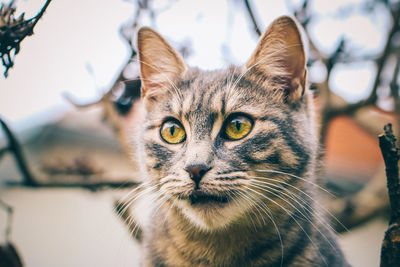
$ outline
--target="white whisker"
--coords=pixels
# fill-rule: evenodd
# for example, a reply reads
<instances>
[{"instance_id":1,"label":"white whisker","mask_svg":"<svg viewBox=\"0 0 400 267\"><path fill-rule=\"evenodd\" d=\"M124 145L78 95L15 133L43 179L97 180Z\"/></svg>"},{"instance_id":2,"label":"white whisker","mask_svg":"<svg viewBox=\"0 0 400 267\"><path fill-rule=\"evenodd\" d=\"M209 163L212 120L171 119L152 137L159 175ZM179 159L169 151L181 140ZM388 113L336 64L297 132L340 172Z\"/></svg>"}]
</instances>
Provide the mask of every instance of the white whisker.
<instances>
[{"instance_id":1,"label":"white whisker","mask_svg":"<svg viewBox=\"0 0 400 267\"><path fill-rule=\"evenodd\" d=\"M266 210L262 209L269 218L273 224L277 233L278 237L280 241L281 249L281 267L282 267L283 263L284 253L284 248L282 238L278 227L277 224L276 224L271 211L265 203L263 202L257 197L252 194L249 193L242 189L240 189L243 193L244 195L249 194L250 199L252 195L254 198L255 196L257 203L261 203L265 209Z\"/></svg>"},{"instance_id":2,"label":"white whisker","mask_svg":"<svg viewBox=\"0 0 400 267\"><path fill-rule=\"evenodd\" d=\"M275 170L264 170L254 169L250 169L247 171L252 171L256 172L267 173L279 174L288 176L299 179L312 185L322 190L332 196L335 197L335 195L330 192L326 189L322 187L317 184L313 183L313 182L298 176L293 174L281 171Z\"/></svg>"},{"instance_id":3,"label":"white whisker","mask_svg":"<svg viewBox=\"0 0 400 267\"><path fill-rule=\"evenodd\" d=\"M273 203L285 211L295 222L299 227L305 234L310 241L314 247L318 252L324 262L327 267L328 265L321 253L319 249L314 242L307 232L304 229L301 225L287 209L272 199L267 196L264 195L257 191L252 189L253 188L248 187L247 189L265 198Z\"/></svg>"},{"instance_id":4,"label":"white whisker","mask_svg":"<svg viewBox=\"0 0 400 267\"><path fill-rule=\"evenodd\" d=\"M286 182L268 177L250 176L249 177L257 179L260 179L267 180L280 183L288 186L293 188L298 191L302 194L306 196L311 200L320 208L332 218L347 231L348 231L347 227L341 223L339 219L335 216L333 214L317 201L316 202L312 196L311 196L306 192L300 189L293 185ZM337 231L332 228L335 232Z\"/></svg>"},{"instance_id":5,"label":"white whisker","mask_svg":"<svg viewBox=\"0 0 400 267\"><path fill-rule=\"evenodd\" d=\"M250 186L253 186L258 189L262 190L271 194L277 197L282 200L288 204L306 219L308 223L313 226L315 230L319 232L324 239L329 243L332 248L336 250L335 246L332 243L326 236L315 224L311 219L311 218L306 215L294 205L291 202L284 198L280 195L270 190L275 190L271 188L261 187L253 184Z\"/></svg>"}]
</instances>

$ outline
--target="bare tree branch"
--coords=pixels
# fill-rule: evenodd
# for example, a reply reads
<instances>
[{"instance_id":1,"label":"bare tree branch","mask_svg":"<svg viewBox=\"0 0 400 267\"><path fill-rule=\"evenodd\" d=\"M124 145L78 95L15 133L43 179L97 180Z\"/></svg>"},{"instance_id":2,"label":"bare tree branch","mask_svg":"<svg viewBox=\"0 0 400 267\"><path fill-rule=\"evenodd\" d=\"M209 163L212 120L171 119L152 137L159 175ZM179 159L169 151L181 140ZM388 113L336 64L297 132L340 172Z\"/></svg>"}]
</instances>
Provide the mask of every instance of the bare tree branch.
<instances>
[{"instance_id":1,"label":"bare tree branch","mask_svg":"<svg viewBox=\"0 0 400 267\"><path fill-rule=\"evenodd\" d=\"M6 6L3 2L0 6L0 56L2 60L2 63L5 68L4 77L7 77L9 69L13 67L14 61L15 56L19 53L20 49L20 45L23 40L28 36L33 35L33 30L35 26L45 12L51 1L52 0L47 0L37 15L30 19L26 20L25 21L23 12L17 19L15 16L16 9L14 6L14 0Z\"/></svg>"},{"instance_id":2,"label":"bare tree branch","mask_svg":"<svg viewBox=\"0 0 400 267\"><path fill-rule=\"evenodd\" d=\"M5 232L5 239L6 243L9 243L10 241L10 237L12 229L13 210L13 208L2 200L1 198L0 201L0 205L7 213L7 222Z\"/></svg>"},{"instance_id":3,"label":"bare tree branch","mask_svg":"<svg viewBox=\"0 0 400 267\"><path fill-rule=\"evenodd\" d=\"M22 148L17 139L5 122L0 117L0 124L8 140L8 145L0 150L0 160L3 153L9 152L13 154L15 160L19 170L24 178L22 183L5 183L9 186L24 186L36 188L82 188L94 191L109 188L115 188L117 189L130 188L135 186L139 183L131 181L132 177L121 177L119 181L100 181L104 179L104 175L100 175L96 172L95 174L88 162L75 161L76 166L66 166L72 169L67 169L70 173L67 172L62 175L75 174L71 176L77 176L78 173L80 177L86 177L89 179L80 179L81 181L77 183L73 182L69 183L61 182L53 182L47 183L39 182L32 173L25 159Z\"/></svg>"},{"instance_id":4,"label":"bare tree branch","mask_svg":"<svg viewBox=\"0 0 400 267\"><path fill-rule=\"evenodd\" d=\"M391 209L391 215L388 229L385 233L385 236L382 244L381 255L381 267L400 266L400 191L399 164L400 155L399 154L400 149L396 147L396 140L392 131L391 124L389 124L384 127L385 133L379 136L379 143L384 160L386 168L387 184Z\"/></svg>"},{"instance_id":5,"label":"bare tree branch","mask_svg":"<svg viewBox=\"0 0 400 267\"><path fill-rule=\"evenodd\" d=\"M4 246L0 246L0 266L20 267L23 266L22 261L16 249L11 242L10 238L12 229L13 213L13 208L2 200L1 198L0 201L0 207L2 207L7 213L7 220L5 232L5 244Z\"/></svg>"},{"instance_id":6,"label":"bare tree branch","mask_svg":"<svg viewBox=\"0 0 400 267\"><path fill-rule=\"evenodd\" d=\"M258 22L256 20L253 9L252 9L248 0L244 0L244 5L245 3L246 10L252 22L255 33L259 36L261 36L262 33L259 26Z\"/></svg>"},{"instance_id":7,"label":"bare tree branch","mask_svg":"<svg viewBox=\"0 0 400 267\"><path fill-rule=\"evenodd\" d=\"M13 155L17 165L24 178L24 184L30 186L36 185L36 181L32 173L29 168L24 156L22 149L17 139L5 122L5 121L0 118L0 125L8 140L8 142L7 147L3 149L3 153L7 151L11 152ZM0 153L0 157L1 155L2 153Z\"/></svg>"},{"instance_id":8,"label":"bare tree branch","mask_svg":"<svg viewBox=\"0 0 400 267\"><path fill-rule=\"evenodd\" d=\"M52 183L40 183L38 182L34 185L26 185L18 183L7 183L8 186L17 186L19 187L24 186L32 188L79 188L86 189L91 191L95 191L107 189L121 189L132 188L138 185L138 182L127 181L123 182L119 181L113 182L115 181L107 181L93 182L89 181L85 182L86 181L82 181L78 183L60 183L56 182ZM127 180L130 178L122 179L123 180ZM91 178L87 180L92 180Z\"/></svg>"}]
</instances>

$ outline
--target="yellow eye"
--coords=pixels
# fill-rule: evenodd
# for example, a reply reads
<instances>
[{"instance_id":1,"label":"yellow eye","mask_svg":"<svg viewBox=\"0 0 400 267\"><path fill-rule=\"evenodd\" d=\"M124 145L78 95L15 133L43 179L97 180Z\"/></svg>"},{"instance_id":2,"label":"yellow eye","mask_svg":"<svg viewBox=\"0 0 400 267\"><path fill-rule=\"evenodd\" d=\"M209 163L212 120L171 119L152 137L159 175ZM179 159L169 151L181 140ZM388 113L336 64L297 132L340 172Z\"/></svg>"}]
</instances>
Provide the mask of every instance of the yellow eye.
<instances>
[{"instance_id":1,"label":"yellow eye","mask_svg":"<svg viewBox=\"0 0 400 267\"><path fill-rule=\"evenodd\" d=\"M167 121L162 125L160 134L161 134L162 139L168 143L172 144L176 144L180 143L184 141L186 137L186 134L184 129L178 122L172 121Z\"/></svg>"},{"instance_id":2,"label":"yellow eye","mask_svg":"<svg viewBox=\"0 0 400 267\"><path fill-rule=\"evenodd\" d=\"M248 118L244 116L238 116L228 121L228 122L225 127L225 134L228 139L233 140L238 140L243 138L248 135L251 130L253 125L252 121Z\"/></svg>"}]
</instances>

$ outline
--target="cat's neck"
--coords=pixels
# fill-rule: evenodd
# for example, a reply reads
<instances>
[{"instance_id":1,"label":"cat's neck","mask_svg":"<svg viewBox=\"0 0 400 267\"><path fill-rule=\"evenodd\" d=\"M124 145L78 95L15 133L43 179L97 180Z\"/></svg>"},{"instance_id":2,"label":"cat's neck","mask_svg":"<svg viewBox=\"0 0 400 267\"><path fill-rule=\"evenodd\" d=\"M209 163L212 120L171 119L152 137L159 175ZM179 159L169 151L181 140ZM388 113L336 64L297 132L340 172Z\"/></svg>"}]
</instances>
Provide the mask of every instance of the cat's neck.
<instances>
[{"instance_id":1,"label":"cat's neck","mask_svg":"<svg viewBox=\"0 0 400 267\"><path fill-rule=\"evenodd\" d=\"M276 244L287 241L286 230L293 227L293 222L289 216L299 217L295 210L290 209L278 211L274 211L274 217L269 218L259 210L249 210L248 214L224 227L218 229L208 230L201 229L188 219L177 209L171 208L161 212L156 216L160 216L160 225L156 226L155 231L160 231L170 243L167 250L175 259L180 257L182 262L194 259L201 259L212 262L218 266L217 261L220 261L220 265L226 265L227 261L233 260L238 258L243 259L255 258L254 254L258 253L262 254L269 251L273 254L280 254L278 255L271 255L271 258L279 258L281 251L276 249ZM203 266L197 262L194 262L196 266ZM303 224L301 219L298 221Z\"/></svg>"},{"instance_id":2,"label":"cat's neck","mask_svg":"<svg viewBox=\"0 0 400 267\"><path fill-rule=\"evenodd\" d=\"M224 228L207 231L201 229L186 218L177 210L170 210L168 216L161 227L164 228L164 233L170 242L169 247L165 252L169 254L167 258L174 257L175 263L181 261L184 267L189 262L199 258L203 262L192 262L193 265L200 266L207 266L207 262L211 263L218 266L218 261L221 266L234 259L238 256L243 254L243 248L248 247L252 247L254 242L260 237L266 240L274 234L265 226L258 225L256 227L245 221L233 223Z\"/></svg>"}]
</instances>

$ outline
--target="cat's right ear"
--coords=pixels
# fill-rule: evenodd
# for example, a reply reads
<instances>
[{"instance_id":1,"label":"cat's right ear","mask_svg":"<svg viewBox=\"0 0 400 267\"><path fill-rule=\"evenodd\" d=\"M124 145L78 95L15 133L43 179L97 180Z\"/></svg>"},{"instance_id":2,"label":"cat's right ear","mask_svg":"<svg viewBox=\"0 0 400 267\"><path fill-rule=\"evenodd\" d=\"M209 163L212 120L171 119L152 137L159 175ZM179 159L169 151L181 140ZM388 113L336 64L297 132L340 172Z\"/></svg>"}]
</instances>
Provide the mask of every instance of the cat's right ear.
<instances>
[{"instance_id":1,"label":"cat's right ear","mask_svg":"<svg viewBox=\"0 0 400 267\"><path fill-rule=\"evenodd\" d=\"M142 97L147 100L156 100L158 94L163 93L169 88L173 87L178 78L186 71L186 66L181 57L164 38L151 28L143 27L138 32L137 44L140 67L142 86Z\"/></svg>"},{"instance_id":2,"label":"cat's right ear","mask_svg":"<svg viewBox=\"0 0 400 267\"><path fill-rule=\"evenodd\" d=\"M246 65L247 69L251 69L256 73L277 81L281 84L281 88L284 88L282 97L276 94L279 98L293 104L300 99L304 93L306 86L306 57L300 29L295 19L287 16L282 16L272 22L270 26L261 37L259 42L255 51Z\"/></svg>"}]
</instances>

